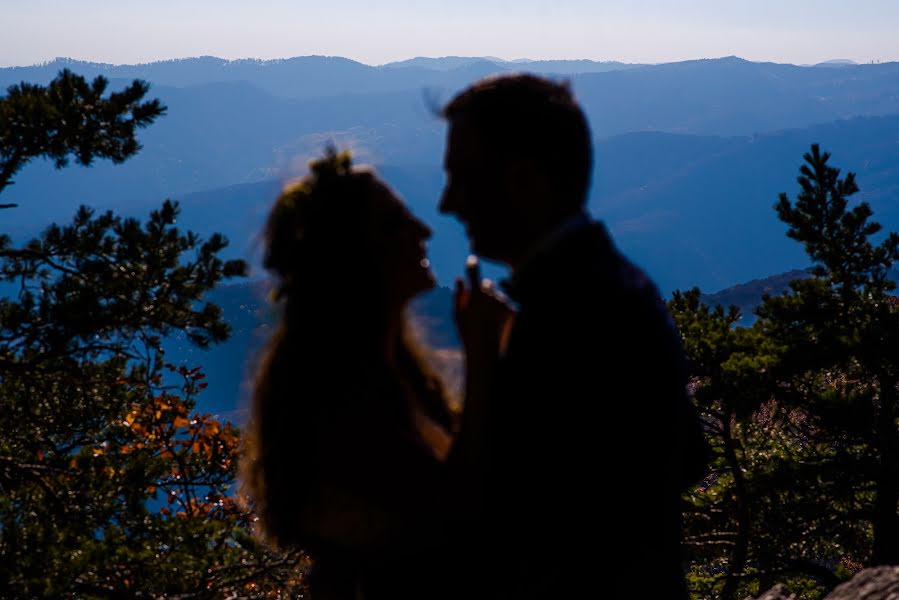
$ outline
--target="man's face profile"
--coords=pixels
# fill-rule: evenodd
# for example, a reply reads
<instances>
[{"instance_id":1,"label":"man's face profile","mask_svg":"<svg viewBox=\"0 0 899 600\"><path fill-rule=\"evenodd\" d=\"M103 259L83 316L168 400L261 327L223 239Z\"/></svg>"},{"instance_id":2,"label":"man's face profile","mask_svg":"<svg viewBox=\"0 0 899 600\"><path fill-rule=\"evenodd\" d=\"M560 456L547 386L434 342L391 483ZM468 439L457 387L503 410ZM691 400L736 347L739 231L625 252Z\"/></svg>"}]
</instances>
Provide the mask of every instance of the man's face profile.
<instances>
[{"instance_id":1,"label":"man's face profile","mask_svg":"<svg viewBox=\"0 0 899 600\"><path fill-rule=\"evenodd\" d=\"M502 158L490 152L488 146L473 126L464 122L452 122L449 128L444 164L446 184L439 206L440 212L453 215L464 224L474 252L486 258L502 261L506 260L506 233L508 229L510 213L508 205L510 200L505 184L505 168Z\"/></svg>"}]
</instances>

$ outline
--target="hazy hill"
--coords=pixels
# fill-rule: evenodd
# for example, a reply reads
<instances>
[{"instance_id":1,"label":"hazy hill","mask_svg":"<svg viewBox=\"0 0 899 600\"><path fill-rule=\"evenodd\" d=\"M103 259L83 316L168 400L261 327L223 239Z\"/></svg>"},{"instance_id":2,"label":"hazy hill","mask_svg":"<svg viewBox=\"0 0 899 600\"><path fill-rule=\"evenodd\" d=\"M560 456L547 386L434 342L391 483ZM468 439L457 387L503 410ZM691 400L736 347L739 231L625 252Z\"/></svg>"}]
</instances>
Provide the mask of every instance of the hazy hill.
<instances>
[{"instance_id":1,"label":"hazy hill","mask_svg":"<svg viewBox=\"0 0 899 600\"><path fill-rule=\"evenodd\" d=\"M381 67L392 69L397 68L401 69L410 67L444 71L456 69L467 66L473 63L484 61L499 63L504 61L490 57L473 57L447 56L438 58L430 57L417 57L410 59L386 63Z\"/></svg>"},{"instance_id":2,"label":"hazy hill","mask_svg":"<svg viewBox=\"0 0 899 600\"><path fill-rule=\"evenodd\" d=\"M592 213L606 221L623 249L650 272L665 292L694 285L712 290L806 265L806 258L800 246L788 238L772 207L781 191L794 195L798 187L795 181L803 154L814 141L833 152L832 163L857 173L862 191L857 197L872 203L876 217L889 230L899 230L899 143L899 116L848 120L820 126L753 137L720 138L653 133L620 135L596 143L596 170L590 204ZM462 230L454 220L437 213L436 204L443 185L443 173L438 165L390 164L380 166L381 174L436 231L429 245L434 269L445 285L460 271L468 249ZM228 194L210 192L185 198L185 223L220 227L236 241L248 241L257 230L277 187L273 184L250 189L232 188Z\"/></svg>"},{"instance_id":3,"label":"hazy hill","mask_svg":"<svg viewBox=\"0 0 899 600\"><path fill-rule=\"evenodd\" d=\"M792 281L809 277L809 272L799 269L738 284L711 294L703 294L702 301L711 306L720 305L726 308L732 305L736 306L740 309L741 317L740 324L747 325L751 324L755 319L754 311L761 303L764 295L777 296L789 291L789 285Z\"/></svg>"},{"instance_id":4,"label":"hazy hill","mask_svg":"<svg viewBox=\"0 0 899 600\"><path fill-rule=\"evenodd\" d=\"M665 291L696 285L711 290L805 265L800 247L787 239L771 208L779 191L793 192L802 154L813 141L834 152L837 166L858 172L862 191L888 229L899 229L895 199L899 190L899 116L861 116L899 111L899 63L822 68L750 62L731 58L639 67L617 71L574 75L572 82L592 120L596 139L596 173L590 204L596 214L606 219L623 249L644 265ZM445 285L458 273L468 250L460 227L435 211L444 176L440 168L446 125L432 113L438 96L430 96L419 72L446 84L500 68L531 68L541 62L504 64L480 60L442 70L413 66L375 68L339 58L308 57L278 61L226 61L210 58L116 67L83 63L77 67L118 77L140 76L158 82L151 92L170 107L167 115L141 134L143 152L123 165L100 163L90 169L72 167L60 172L41 162L27 166L3 198L22 207L3 213L3 229L21 239L53 221L67 220L81 202L141 216L167 196L184 201L183 223L206 233L220 228L233 239L235 252L247 252L281 183L303 171L307 158L319 154L329 139L355 150L360 161L376 165L386 178L436 231L431 245L434 268ZM262 85L315 85L324 82L318 91L351 88L354 93L294 98L267 92ZM8 79L51 77L60 64L0 71ZM406 88L374 92L373 83Z\"/></svg>"},{"instance_id":5,"label":"hazy hill","mask_svg":"<svg viewBox=\"0 0 899 600\"><path fill-rule=\"evenodd\" d=\"M186 87L215 83L246 82L277 98L329 98L351 94L365 95L415 91L422 105L424 93L439 105L461 88L484 75L524 70L570 78L589 114L595 131L602 137L633 131L656 130L699 134L740 135L801 126L852 116L896 113L899 96L899 63L849 65L833 68L750 62L735 57L641 66L585 61L556 61L498 62L478 58L412 59L399 69L396 64L374 67L339 57L301 57L271 61L245 60L234 61L205 57L134 65L107 65L60 59L41 66L0 68L0 89L20 81L47 82L64 66L90 77L101 74L114 79L142 78L159 86ZM225 87L215 101L227 108L230 104L229 93ZM403 122L402 111L397 111L395 121ZM358 116L365 118L364 103Z\"/></svg>"},{"instance_id":6,"label":"hazy hill","mask_svg":"<svg viewBox=\"0 0 899 600\"><path fill-rule=\"evenodd\" d=\"M159 85L180 87L227 82L247 82L272 95L285 98L306 98L353 94L383 93L430 88L456 90L481 77L494 73L522 70L523 64L476 57L419 58L375 67L341 57L308 56L274 60L227 60L214 57L189 58L133 65L112 65L61 58L37 66L0 68L0 89L24 80L45 83L52 79L60 69L67 68L89 77L103 75L111 79L143 79ZM537 61L528 63L527 69L548 74L568 74L582 72L600 72L629 67L621 63L600 63L592 61Z\"/></svg>"},{"instance_id":7,"label":"hazy hill","mask_svg":"<svg viewBox=\"0 0 899 600\"><path fill-rule=\"evenodd\" d=\"M870 201L877 219L889 230L899 230L899 116L847 120L819 126L750 137L729 138L701 138L654 133L620 136L598 143L594 192L590 201L595 213L607 219L621 246L654 276L664 291L698 285L705 290L721 289L745 281L802 267L808 263L800 244L788 239L772 208L780 191L794 197L799 188L796 179L803 155L815 141L833 153L832 163L846 171L856 171L861 191L855 199Z\"/></svg>"},{"instance_id":8,"label":"hazy hill","mask_svg":"<svg viewBox=\"0 0 899 600\"><path fill-rule=\"evenodd\" d=\"M607 221L620 246L656 278L664 292L698 285L705 290L721 289L737 283L804 266L806 259L799 245L788 239L772 208L781 190L795 195L798 169L810 144L816 142L834 153L833 164L858 174L862 198L870 201L885 228L899 231L899 143L899 116L843 120L829 124L750 137L691 136L660 133L633 133L596 141L596 168L590 202L593 213ZM25 170L7 197L23 202L21 208L4 212L4 230L32 234L51 220L68 220L78 202L96 203L139 215L168 195L183 201L184 213L181 223L203 232L219 230L230 236L237 254L250 252L268 209L281 184L280 179L265 179L257 183L214 188L215 172L225 181L239 168L239 153L229 160L227 152L206 162L208 191L166 194L152 168L154 157L149 142L144 154L121 166L98 165L95 169L72 168L56 173L47 165L34 165ZM444 179L438 162L421 163L398 155L397 160L378 164L381 174L435 230L430 246L433 267L445 286L460 272L468 249L462 230L455 221L437 213L436 206ZM187 177L193 173L173 158L161 164ZM428 147L428 136L422 134L420 149ZM405 139L399 129L392 140Z\"/></svg>"},{"instance_id":9,"label":"hazy hill","mask_svg":"<svg viewBox=\"0 0 899 600\"><path fill-rule=\"evenodd\" d=\"M570 60L537 60L521 59L508 61L492 57L465 57L451 56L438 58L422 57L388 63L382 66L386 68L396 68L419 67L429 69L445 71L459 68L481 61L493 62L502 68L513 70L522 70L550 74L566 74L600 72L605 72L638 67L643 65L624 63L613 61Z\"/></svg>"},{"instance_id":10,"label":"hazy hill","mask_svg":"<svg viewBox=\"0 0 899 600\"><path fill-rule=\"evenodd\" d=\"M419 91L287 100L272 97L247 83L211 83L187 88L156 86L151 92L168 106L168 113L140 135L144 150L121 166L99 161L92 169L73 167L57 173L49 164L33 163L16 176L16 185L5 191L4 198L22 204L23 209L4 216L8 225L31 221L42 222L53 207L68 212L67 208L92 198L91 202L131 205L170 196L263 180L288 178L303 170L308 157L321 152L327 140L358 149L362 160L376 163L417 161L440 162L444 126L427 108Z\"/></svg>"},{"instance_id":11,"label":"hazy hill","mask_svg":"<svg viewBox=\"0 0 899 600\"><path fill-rule=\"evenodd\" d=\"M522 70L549 75L555 74L568 75L587 73L603 73L620 70L635 69L646 65L641 64L623 63L615 61L565 60L520 60L505 64L512 70Z\"/></svg>"},{"instance_id":12,"label":"hazy hill","mask_svg":"<svg viewBox=\"0 0 899 600\"><path fill-rule=\"evenodd\" d=\"M115 65L80 61L62 58L37 66L0 69L0 85L5 86L23 80L47 82L63 67L88 76L104 75L108 78L140 78L160 85L181 87L224 82L248 82L273 95L289 97L324 96L355 92L375 92L407 87L415 75L398 71L381 74L378 69L349 59L338 57L311 56L274 60L228 60L206 56L132 65Z\"/></svg>"},{"instance_id":13,"label":"hazy hill","mask_svg":"<svg viewBox=\"0 0 899 600\"><path fill-rule=\"evenodd\" d=\"M574 88L587 110L594 132L601 137L625 132L649 130L714 135L745 135L821 123L854 116L883 115L899 112L899 63L847 66L838 69L751 62L734 57L681 62L596 74L581 74L573 77Z\"/></svg>"},{"instance_id":14,"label":"hazy hill","mask_svg":"<svg viewBox=\"0 0 899 600\"><path fill-rule=\"evenodd\" d=\"M854 65L857 65L858 63L850 59L832 59L830 60L815 64L814 66L819 67L842 67Z\"/></svg>"},{"instance_id":15,"label":"hazy hill","mask_svg":"<svg viewBox=\"0 0 899 600\"><path fill-rule=\"evenodd\" d=\"M168 114L141 135L144 151L121 167L100 163L89 171L73 168L57 174L45 165L33 164L18 176L16 185L5 192L6 199L30 208L5 217L6 227L42 226L47 214L69 211L80 202L131 206L165 197L269 179L285 179L299 173L310 155L319 153L328 139L357 150L363 160L379 165L441 165L445 125L433 113L452 90L500 67L483 59L457 69L375 68L339 58L307 57L279 61L227 61L205 58L126 66L73 63L69 66L89 76L101 72L115 78L143 77L155 84L151 93L168 104ZM838 69L755 63L732 58L656 65L604 73L584 73L573 76L572 82L590 117L596 138L606 140L623 133L653 131L722 136L747 135L808 126L855 116L899 113L899 63L849 66ZM58 62L38 67L0 69L0 83L48 80L66 63ZM298 85L316 97L286 97L270 87ZM545 63L534 60L524 64L531 69ZM391 79L398 70L406 73L397 80Z\"/></svg>"}]
</instances>

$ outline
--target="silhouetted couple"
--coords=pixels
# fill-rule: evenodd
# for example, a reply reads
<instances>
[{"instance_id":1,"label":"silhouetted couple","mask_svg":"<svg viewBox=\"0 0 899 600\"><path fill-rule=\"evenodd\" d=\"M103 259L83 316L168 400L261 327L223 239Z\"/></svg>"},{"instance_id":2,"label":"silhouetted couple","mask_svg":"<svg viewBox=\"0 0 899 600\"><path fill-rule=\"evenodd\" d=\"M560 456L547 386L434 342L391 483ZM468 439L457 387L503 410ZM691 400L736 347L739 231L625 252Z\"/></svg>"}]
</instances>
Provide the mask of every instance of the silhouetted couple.
<instances>
[{"instance_id":1,"label":"silhouetted couple","mask_svg":"<svg viewBox=\"0 0 899 600\"><path fill-rule=\"evenodd\" d=\"M280 281L281 319L256 382L245 480L266 534L279 546L304 548L315 561L309 578L312 600L367 599L686 598L681 556L681 493L704 474L705 452L700 426L687 395L684 361L678 335L653 283L615 248L604 227L584 212L592 161L590 128L566 85L524 75L485 80L459 94L443 109L450 126L445 161L447 183L439 208L465 224L475 254L509 265L512 274L504 288L516 311L471 266L455 290L455 315L466 355L465 407L458 417L449 410L447 389L427 364L410 334L405 310L410 299L435 285L423 248L431 233L372 172L352 167L349 156L331 153L311 165L311 174L281 194L268 220L266 265Z\"/></svg>"}]
</instances>

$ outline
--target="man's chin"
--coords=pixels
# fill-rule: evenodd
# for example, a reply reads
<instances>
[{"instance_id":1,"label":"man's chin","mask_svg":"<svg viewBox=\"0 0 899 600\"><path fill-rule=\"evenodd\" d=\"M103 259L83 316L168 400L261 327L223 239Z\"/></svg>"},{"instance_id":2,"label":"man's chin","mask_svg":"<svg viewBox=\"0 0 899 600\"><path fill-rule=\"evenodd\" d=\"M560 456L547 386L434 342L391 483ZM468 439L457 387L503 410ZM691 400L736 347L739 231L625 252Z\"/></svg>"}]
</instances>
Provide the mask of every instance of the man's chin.
<instances>
[{"instance_id":1,"label":"man's chin","mask_svg":"<svg viewBox=\"0 0 899 600\"><path fill-rule=\"evenodd\" d=\"M491 248L489 244L485 245L484 243L471 240L470 247L471 253L488 260L502 262L502 258Z\"/></svg>"}]
</instances>

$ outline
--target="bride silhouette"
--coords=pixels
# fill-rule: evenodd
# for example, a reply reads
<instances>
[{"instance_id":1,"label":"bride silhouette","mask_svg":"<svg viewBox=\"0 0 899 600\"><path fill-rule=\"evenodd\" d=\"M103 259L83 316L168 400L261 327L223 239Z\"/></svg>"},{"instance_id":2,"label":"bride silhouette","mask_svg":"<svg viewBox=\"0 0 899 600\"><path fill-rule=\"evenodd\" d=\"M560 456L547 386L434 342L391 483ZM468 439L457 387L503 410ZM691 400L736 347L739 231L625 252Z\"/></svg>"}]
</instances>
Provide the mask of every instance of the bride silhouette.
<instances>
[{"instance_id":1,"label":"bride silhouette","mask_svg":"<svg viewBox=\"0 0 899 600\"><path fill-rule=\"evenodd\" d=\"M397 565L421 564L420 553L441 540L441 516L449 514L443 461L450 445L453 422L444 385L428 366L410 333L406 309L409 299L435 285L423 248L431 233L372 172L352 166L350 155L332 150L311 165L310 175L281 192L266 225L265 267L276 276L280 323L269 341L254 387L252 413L244 465L244 484L265 536L280 547L302 548L315 562L307 580L314 600L421 596L415 575Z\"/></svg>"}]
</instances>

